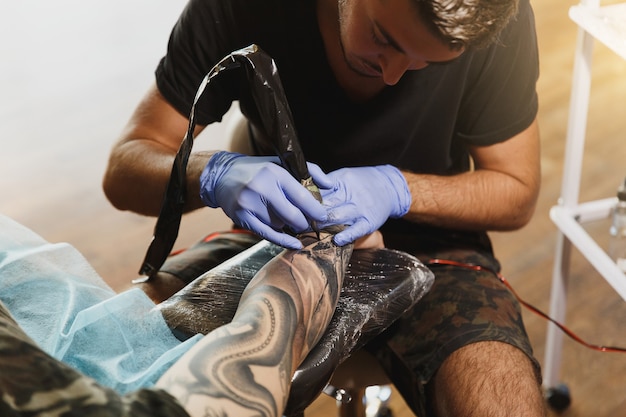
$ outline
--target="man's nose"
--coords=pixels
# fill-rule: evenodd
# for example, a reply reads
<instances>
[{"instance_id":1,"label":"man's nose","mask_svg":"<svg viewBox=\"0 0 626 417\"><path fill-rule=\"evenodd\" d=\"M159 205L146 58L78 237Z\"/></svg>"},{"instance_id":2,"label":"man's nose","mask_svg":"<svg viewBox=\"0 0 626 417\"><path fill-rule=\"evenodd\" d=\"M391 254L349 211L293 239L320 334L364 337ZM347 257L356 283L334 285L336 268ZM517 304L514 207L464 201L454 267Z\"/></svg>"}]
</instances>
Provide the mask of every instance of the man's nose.
<instances>
[{"instance_id":1,"label":"man's nose","mask_svg":"<svg viewBox=\"0 0 626 417\"><path fill-rule=\"evenodd\" d=\"M382 77L385 84L391 86L397 84L406 71L411 70L416 70L425 68L428 64L426 61L412 62L405 54L395 51L384 55L381 55L379 59L379 63L382 73Z\"/></svg>"}]
</instances>

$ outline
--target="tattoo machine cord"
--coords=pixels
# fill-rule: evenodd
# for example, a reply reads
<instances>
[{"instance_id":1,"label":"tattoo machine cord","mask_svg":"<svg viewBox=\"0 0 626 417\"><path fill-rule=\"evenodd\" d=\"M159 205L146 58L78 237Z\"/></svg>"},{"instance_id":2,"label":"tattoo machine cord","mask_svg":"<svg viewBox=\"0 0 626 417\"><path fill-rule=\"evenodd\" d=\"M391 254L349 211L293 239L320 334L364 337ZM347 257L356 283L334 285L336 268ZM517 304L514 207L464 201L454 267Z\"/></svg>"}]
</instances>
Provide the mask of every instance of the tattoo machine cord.
<instances>
[{"instance_id":1,"label":"tattoo machine cord","mask_svg":"<svg viewBox=\"0 0 626 417\"><path fill-rule=\"evenodd\" d=\"M531 311L555 325L570 338L588 348L603 352L611 352L626 353L626 348L611 346L603 346L591 344L585 341L564 325L558 322L542 311L525 301L518 295L510 284L503 275L491 268L480 265L459 262L451 260L439 259L435 258L430 260L425 264L430 267L435 266L449 266L474 270L477 271L485 271L494 275L499 281L503 283L520 303Z\"/></svg>"},{"instance_id":2,"label":"tattoo machine cord","mask_svg":"<svg viewBox=\"0 0 626 417\"><path fill-rule=\"evenodd\" d=\"M170 254L178 235L187 194L186 185L186 171L194 140L194 132L196 125L196 106L210 81L224 71L236 68L243 68L248 82L252 97L255 102L265 129L283 166L298 181L321 203L321 193L311 178L303 152L299 143L292 116L274 60L256 45L253 44L245 48L232 52L217 63L203 79L198 88L190 110L188 128L175 158L155 228L153 237L139 271L144 277L134 280L135 283L145 281L159 269ZM310 222L312 228L316 233L319 241L319 230L315 222Z\"/></svg>"}]
</instances>

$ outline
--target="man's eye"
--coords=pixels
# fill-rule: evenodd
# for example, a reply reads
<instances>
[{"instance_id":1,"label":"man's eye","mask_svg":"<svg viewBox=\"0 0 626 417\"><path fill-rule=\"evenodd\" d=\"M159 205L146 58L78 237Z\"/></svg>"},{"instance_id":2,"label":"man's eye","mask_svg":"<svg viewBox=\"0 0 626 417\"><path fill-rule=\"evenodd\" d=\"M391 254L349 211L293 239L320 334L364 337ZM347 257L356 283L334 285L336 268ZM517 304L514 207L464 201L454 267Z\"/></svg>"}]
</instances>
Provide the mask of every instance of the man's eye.
<instances>
[{"instance_id":1,"label":"man's eye","mask_svg":"<svg viewBox=\"0 0 626 417\"><path fill-rule=\"evenodd\" d=\"M386 38L384 38L381 34L377 33L375 27L372 27L371 33L372 39L375 44L379 46L387 46L390 44L389 43Z\"/></svg>"}]
</instances>

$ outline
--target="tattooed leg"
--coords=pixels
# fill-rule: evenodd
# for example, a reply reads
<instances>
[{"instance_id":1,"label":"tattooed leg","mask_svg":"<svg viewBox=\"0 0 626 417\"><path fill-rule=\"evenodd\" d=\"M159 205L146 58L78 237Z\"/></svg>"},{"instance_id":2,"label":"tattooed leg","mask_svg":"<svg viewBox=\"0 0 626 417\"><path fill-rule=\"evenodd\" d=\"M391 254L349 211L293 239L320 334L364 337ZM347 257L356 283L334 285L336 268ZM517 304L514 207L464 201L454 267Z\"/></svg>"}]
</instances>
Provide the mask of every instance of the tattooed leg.
<instances>
[{"instance_id":1,"label":"tattooed leg","mask_svg":"<svg viewBox=\"0 0 626 417\"><path fill-rule=\"evenodd\" d=\"M233 321L211 332L170 369L156 384L178 398L192 416L223 415L244 416L248 415L280 416L285 406L292 374L324 332L336 307L346 266L353 246L337 247L332 242L332 233L325 232L320 241L309 235L300 236L305 249L297 251L285 250L259 270L244 292Z\"/></svg>"}]
</instances>

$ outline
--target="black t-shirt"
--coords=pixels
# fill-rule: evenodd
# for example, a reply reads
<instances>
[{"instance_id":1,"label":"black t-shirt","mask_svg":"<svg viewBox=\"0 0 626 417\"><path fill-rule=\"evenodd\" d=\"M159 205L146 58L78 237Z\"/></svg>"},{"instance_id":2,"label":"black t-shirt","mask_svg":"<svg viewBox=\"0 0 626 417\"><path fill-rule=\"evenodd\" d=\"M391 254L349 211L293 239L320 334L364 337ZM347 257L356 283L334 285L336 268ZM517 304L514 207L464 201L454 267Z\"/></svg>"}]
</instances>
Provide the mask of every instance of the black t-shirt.
<instances>
[{"instance_id":1,"label":"black t-shirt","mask_svg":"<svg viewBox=\"0 0 626 417\"><path fill-rule=\"evenodd\" d=\"M422 70L407 72L396 86L385 88L379 95L365 103L353 103L338 85L327 62L317 22L315 0L190 0L172 32L167 52L156 70L157 85L161 93L180 113L188 117L198 86L204 77L217 62L234 51L256 43L275 60L294 119L295 127L307 160L318 164L327 172L342 167L387 164L415 172L446 175L469 170L470 160L466 145L488 145L504 141L527 128L535 118L538 106L536 88L538 73L538 55L533 13L528 0L520 0L519 12L502 32L497 43L485 49L465 51L461 57L446 65L431 65ZM197 123L204 124L219 121L235 99L239 100L242 111L255 126L260 126L254 103L243 77L224 71L210 83L196 110ZM390 234L411 235L415 240L413 246L429 239L432 229L401 220L389 220L382 229L388 246L394 247ZM466 233L471 245L491 249L483 233ZM272 148L257 138L256 148L263 153L272 153ZM454 231L450 238L458 243L462 238ZM439 238L451 231L434 231Z\"/></svg>"},{"instance_id":2,"label":"black t-shirt","mask_svg":"<svg viewBox=\"0 0 626 417\"><path fill-rule=\"evenodd\" d=\"M505 140L529 127L537 112L536 82L538 75L538 59L533 15L528 0L521 0L519 12L503 32L497 44L483 50L467 51L458 59L446 65L432 65L422 70L407 72L397 85L387 88L375 98L365 103L352 103L339 87L327 62L312 0L191 0L173 30L167 52L156 71L158 88L167 100L187 117L197 89L204 76L220 58L255 42L275 60L294 118L295 126L307 160L318 163L325 171L347 166L389 164L416 172L442 174L458 172L469 168L465 144L488 145ZM254 121L256 116L255 106L241 77L220 75L209 86L197 110L197 120L201 125L219 121L234 100L240 100L242 111Z\"/></svg>"}]
</instances>

